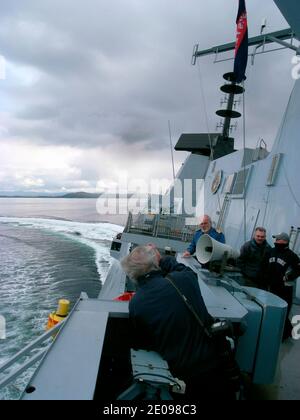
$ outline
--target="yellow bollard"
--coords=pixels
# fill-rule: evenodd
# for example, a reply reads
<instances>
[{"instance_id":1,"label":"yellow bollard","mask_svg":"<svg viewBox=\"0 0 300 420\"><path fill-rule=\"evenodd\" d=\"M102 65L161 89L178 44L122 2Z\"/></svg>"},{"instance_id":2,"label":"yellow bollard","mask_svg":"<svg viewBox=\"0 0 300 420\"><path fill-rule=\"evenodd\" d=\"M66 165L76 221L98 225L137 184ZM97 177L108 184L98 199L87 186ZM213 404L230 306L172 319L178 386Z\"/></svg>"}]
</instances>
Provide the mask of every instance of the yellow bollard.
<instances>
[{"instance_id":1,"label":"yellow bollard","mask_svg":"<svg viewBox=\"0 0 300 420\"><path fill-rule=\"evenodd\" d=\"M69 301L65 299L60 299L62 300L59 300L57 311L49 314L48 320L46 328L47 331L54 327L56 325L60 322L65 319L69 312L70 303Z\"/></svg>"}]
</instances>

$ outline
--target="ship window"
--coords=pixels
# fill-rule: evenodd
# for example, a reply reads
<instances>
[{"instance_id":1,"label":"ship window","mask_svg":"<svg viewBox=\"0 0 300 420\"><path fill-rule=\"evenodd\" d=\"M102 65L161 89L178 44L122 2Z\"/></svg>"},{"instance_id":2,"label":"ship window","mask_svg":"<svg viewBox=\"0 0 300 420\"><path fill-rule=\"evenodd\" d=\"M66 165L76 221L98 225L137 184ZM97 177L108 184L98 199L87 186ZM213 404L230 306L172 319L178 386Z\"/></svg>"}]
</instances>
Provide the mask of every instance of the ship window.
<instances>
[{"instance_id":1,"label":"ship window","mask_svg":"<svg viewBox=\"0 0 300 420\"><path fill-rule=\"evenodd\" d=\"M276 154L272 159L272 161L268 176L266 185L269 186L274 186L279 169L280 164L282 156L281 152L280 154Z\"/></svg>"},{"instance_id":2,"label":"ship window","mask_svg":"<svg viewBox=\"0 0 300 420\"><path fill-rule=\"evenodd\" d=\"M236 177L236 173L235 173L228 176L227 177L225 182L223 188L222 192L225 194L231 194L232 192L233 187Z\"/></svg>"},{"instance_id":3,"label":"ship window","mask_svg":"<svg viewBox=\"0 0 300 420\"><path fill-rule=\"evenodd\" d=\"M243 169L236 174L236 177L233 189L232 190L232 198L244 198L245 191L245 187L247 187L248 181L250 176L251 170L252 167L248 167L250 168Z\"/></svg>"},{"instance_id":4,"label":"ship window","mask_svg":"<svg viewBox=\"0 0 300 420\"><path fill-rule=\"evenodd\" d=\"M117 251L119 252L121 248L121 244L122 246L121 242L117 242L113 241L111 245L111 250L113 251Z\"/></svg>"}]
</instances>

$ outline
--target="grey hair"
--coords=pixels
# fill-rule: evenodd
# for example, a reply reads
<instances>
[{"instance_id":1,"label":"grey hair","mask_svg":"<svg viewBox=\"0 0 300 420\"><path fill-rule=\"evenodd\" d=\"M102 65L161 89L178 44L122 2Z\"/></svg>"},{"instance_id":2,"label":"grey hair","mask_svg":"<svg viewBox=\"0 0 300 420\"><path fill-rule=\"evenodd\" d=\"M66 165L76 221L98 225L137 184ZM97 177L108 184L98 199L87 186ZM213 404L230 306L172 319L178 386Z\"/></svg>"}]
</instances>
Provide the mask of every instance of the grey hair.
<instances>
[{"instance_id":1,"label":"grey hair","mask_svg":"<svg viewBox=\"0 0 300 420\"><path fill-rule=\"evenodd\" d=\"M204 215L200 217L200 223L204 218L208 218L207 219L211 225L213 223L211 217L209 215L205 214Z\"/></svg>"},{"instance_id":2,"label":"grey hair","mask_svg":"<svg viewBox=\"0 0 300 420\"><path fill-rule=\"evenodd\" d=\"M151 271L159 270L159 266L157 258L157 254L153 248L149 246L138 246L128 255L121 260L121 265L123 269L130 279L136 282L138 278L145 275Z\"/></svg>"}]
</instances>

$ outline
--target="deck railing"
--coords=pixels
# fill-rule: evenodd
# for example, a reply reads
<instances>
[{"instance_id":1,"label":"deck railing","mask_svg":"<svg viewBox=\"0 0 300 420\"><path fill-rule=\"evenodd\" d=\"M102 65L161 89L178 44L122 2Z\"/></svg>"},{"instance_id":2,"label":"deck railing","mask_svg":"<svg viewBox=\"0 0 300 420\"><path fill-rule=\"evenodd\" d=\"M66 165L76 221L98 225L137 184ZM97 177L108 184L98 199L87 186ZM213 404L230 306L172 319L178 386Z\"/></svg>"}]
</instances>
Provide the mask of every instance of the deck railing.
<instances>
[{"instance_id":1,"label":"deck railing","mask_svg":"<svg viewBox=\"0 0 300 420\"><path fill-rule=\"evenodd\" d=\"M142 234L154 237L158 237L187 242L191 241L198 226L192 226L186 225L186 218L182 216L170 214L161 214L157 215L151 214L144 214L132 215L130 212L125 229L126 233Z\"/></svg>"},{"instance_id":2,"label":"deck railing","mask_svg":"<svg viewBox=\"0 0 300 420\"><path fill-rule=\"evenodd\" d=\"M51 329L36 339L15 355L3 364L0 367L0 390L11 384L14 381L22 374L41 360L46 353L51 344L53 340L51 339L54 335L62 326L64 322L61 322ZM13 366L17 366L14 369Z\"/></svg>"}]
</instances>

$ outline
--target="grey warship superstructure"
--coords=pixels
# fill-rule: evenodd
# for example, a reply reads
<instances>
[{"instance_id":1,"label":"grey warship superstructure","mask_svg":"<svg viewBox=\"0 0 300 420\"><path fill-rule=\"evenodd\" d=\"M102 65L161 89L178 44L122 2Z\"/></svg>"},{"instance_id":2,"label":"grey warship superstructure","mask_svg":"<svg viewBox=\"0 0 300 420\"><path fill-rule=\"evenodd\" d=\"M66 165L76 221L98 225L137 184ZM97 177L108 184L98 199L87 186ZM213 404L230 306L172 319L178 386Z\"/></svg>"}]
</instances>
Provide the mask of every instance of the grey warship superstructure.
<instances>
[{"instance_id":1,"label":"grey warship superstructure","mask_svg":"<svg viewBox=\"0 0 300 420\"><path fill-rule=\"evenodd\" d=\"M184 259L181 254L187 247L196 228L186 223L186 214L161 214L153 215L129 215L124 232L112 242L111 254L115 259L109 272L98 299L90 299L83 293L49 348L34 356L28 366L42 359L21 399L44 400L115 399L134 382L135 371L140 375L150 367L146 355L142 367L134 362L129 343L128 302L114 300L131 287L118 261L135 245L153 243L163 252L176 255L177 260L191 267L197 274L201 291L209 312L215 318L229 320L242 332L235 342L236 359L242 371L248 375L253 384L271 384L275 379L287 304L283 300L265 291L240 286L239 273L227 272L218 275L202 268L195 259ZM229 136L230 119L240 116L232 108L233 95L243 93L243 88L227 73L223 90L231 97L227 108L217 114L225 118L223 134L182 134L174 150L190 151L189 155L178 174L177 179L204 180L205 213L210 214L218 228L223 230L230 246L238 250L246 238L250 238L257 226L265 226L270 235L276 231L289 231L291 235L291 249L300 254L300 184L298 180L298 165L300 146L298 135L300 131L300 79L296 82L277 137L272 150L268 152L263 142L255 149L234 150L234 141ZM300 40L300 6L298 0L274 0L291 27L286 30L249 39L249 45L259 46L265 43L278 42L288 47L286 40L294 37ZM235 44L229 44L202 51L194 49L194 60L206 54L232 50ZM0 376L0 385L4 386L19 373L11 371L9 378ZM10 367L13 360L0 367L0 374ZM173 188L168 193L175 202ZM157 359L158 369L166 369ZM34 345L27 349L29 354ZM164 389L165 383L159 384ZM174 380L170 377L169 384ZM39 345L41 340L34 344Z\"/></svg>"}]
</instances>

